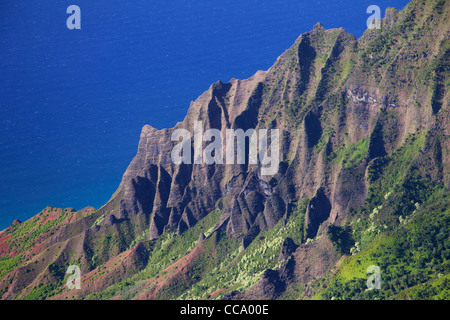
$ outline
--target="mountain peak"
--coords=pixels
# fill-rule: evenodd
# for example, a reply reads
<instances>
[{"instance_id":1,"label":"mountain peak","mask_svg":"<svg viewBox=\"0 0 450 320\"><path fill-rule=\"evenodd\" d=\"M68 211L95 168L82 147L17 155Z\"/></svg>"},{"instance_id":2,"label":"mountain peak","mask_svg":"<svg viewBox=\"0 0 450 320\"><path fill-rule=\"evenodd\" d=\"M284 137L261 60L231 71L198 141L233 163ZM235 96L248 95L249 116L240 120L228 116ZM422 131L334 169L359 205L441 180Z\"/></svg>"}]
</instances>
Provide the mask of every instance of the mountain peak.
<instances>
[{"instance_id":1,"label":"mountain peak","mask_svg":"<svg viewBox=\"0 0 450 320\"><path fill-rule=\"evenodd\" d=\"M0 296L5 299L34 297L127 298L197 299L216 296L220 292L227 298L310 298L315 296L347 298L350 290L355 298L391 298L405 289L430 280L429 275L438 270L447 277L450 273L445 245L426 247L449 237L448 214L448 189L450 185L449 128L448 35L449 1L426 2L426 14L433 18L423 19L423 12L412 8L414 1L400 13L388 16L390 27L367 33L359 40L340 29L325 30L320 22L301 37L266 72L260 71L249 79L215 83L191 104L185 119L174 128L159 130L147 125L143 128L137 153L124 174L121 184L109 202L99 209L72 213L50 210L0 234L0 256L7 267L0 285ZM280 132L279 171L270 177L260 175L261 164L174 163L170 154L177 143L171 140L172 133L179 127L192 133L195 122L201 122L204 128L215 128L224 136L229 129L274 129ZM401 274L400 280L386 277L386 290L366 290L366 281L360 281L369 265L379 265L383 272ZM78 263L85 278L81 290L67 291L62 270L74 261ZM330 270L340 267L348 279L338 279ZM411 277L405 265L415 266L414 273L425 276ZM423 263L423 252L432 252L433 259ZM396 261L392 252L406 253ZM203 150L210 142L201 141ZM394 252L386 244L397 246ZM435 30L436 36L430 36L430 30Z\"/></svg>"},{"instance_id":2,"label":"mountain peak","mask_svg":"<svg viewBox=\"0 0 450 320\"><path fill-rule=\"evenodd\" d=\"M325 29L321 22L318 22L314 25L313 30L325 30Z\"/></svg>"}]
</instances>

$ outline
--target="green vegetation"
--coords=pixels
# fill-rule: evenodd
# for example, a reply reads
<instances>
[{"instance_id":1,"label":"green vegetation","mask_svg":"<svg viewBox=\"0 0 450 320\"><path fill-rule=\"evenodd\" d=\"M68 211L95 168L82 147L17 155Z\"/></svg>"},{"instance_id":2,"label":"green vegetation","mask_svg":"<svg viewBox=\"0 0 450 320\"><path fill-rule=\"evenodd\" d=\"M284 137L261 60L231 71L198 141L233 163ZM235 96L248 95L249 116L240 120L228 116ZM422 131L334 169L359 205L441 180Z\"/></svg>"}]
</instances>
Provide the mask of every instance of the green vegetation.
<instances>
[{"instance_id":1,"label":"green vegetation","mask_svg":"<svg viewBox=\"0 0 450 320\"><path fill-rule=\"evenodd\" d=\"M265 269L279 266L278 258L283 241L286 237L290 237L298 244L303 241L304 233L304 221L308 200L303 200L293 207L285 225L281 220L276 226L259 234L249 247L243 250L239 241L226 236L221 230L211 233L222 212L214 211L198 222L195 226L179 236L169 233L153 241L153 249L150 255L147 267L142 271L126 280L110 287L104 291L92 294L87 298L98 299L105 299L120 294L124 299L129 299L137 295L144 286L146 279L163 277L165 279L171 275L160 272L192 251L197 244L200 232L204 233L207 238L202 245L203 249L193 260L193 267L187 276L177 277L177 280L161 290L158 295L160 298L179 299L195 299L209 296L213 292L220 289L230 289L241 290L249 287L257 281Z\"/></svg>"},{"instance_id":2,"label":"green vegetation","mask_svg":"<svg viewBox=\"0 0 450 320\"><path fill-rule=\"evenodd\" d=\"M53 235L64 223L75 212L67 209L58 209L49 207L38 215L20 224L12 226L6 233L6 235L11 235L11 238L7 242L9 243L10 249L19 252L24 252L34 247L40 241L41 237ZM54 219L48 219L51 214L58 214L54 211L58 211L59 210L62 212ZM91 215L95 214L94 210Z\"/></svg>"},{"instance_id":3,"label":"green vegetation","mask_svg":"<svg viewBox=\"0 0 450 320\"><path fill-rule=\"evenodd\" d=\"M358 41L341 29L325 30L319 25L301 37L251 89L252 80L233 84L214 85L210 105L194 110L201 120L238 127L279 128L282 132L282 160L278 174L267 179L269 186L251 182L253 167L245 165L242 172L209 170L206 175L222 189L203 190L201 170L192 170L192 179L184 179L191 170L168 170L163 162L151 166L147 161L127 192L119 190L103 208L92 214L49 208L24 223L14 225L2 234L1 250L9 255L0 258L0 294L7 298L46 299L66 291L64 284L67 265L78 264L84 273L93 272L83 285L96 291L78 291L81 299L135 298L144 293L155 299L221 299L225 293L247 290L258 282L265 270L280 268L287 261L279 261L282 244L289 236L296 245L304 244L290 262L298 262L304 252L309 255L292 269L279 270L287 290L278 297L284 299L310 298L319 299L450 299L450 209L446 138L448 106L445 102L450 84L448 78L450 45L446 37L449 7L441 1L416 1L400 13L390 8L382 30L368 30ZM306 214L309 200L296 198L315 194L321 187L333 210L312 210L307 222L319 229L312 239L306 239ZM368 269L372 265L381 269L381 290L367 290ZM237 206L231 205L240 192L255 192L261 195L239 203L244 223L240 224ZM188 216L190 227L179 235L175 227L182 212ZM164 218L154 216L149 199L153 194ZM161 236L150 241L150 221L155 221ZM301 269L303 262L312 273L320 271L321 276L311 280ZM217 209L210 212L193 211L206 206ZM222 190L228 196L212 202ZM150 149L144 158L157 159ZM267 210L260 214L264 197ZM303 276L305 283L292 283ZM270 205L278 211L275 220ZM269 196L268 189L281 198ZM171 208L163 208L165 203L170 203ZM163 143L158 152L165 152Z\"/></svg>"},{"instance_id":4,"label":"green vegetation","mask_svg":"<svg viewBox=\"0 0 450 320\"><path fill-rule=\"evenodd\" d=\"M354 242L352 238L351 229L348 225L346 228L334 225L331 225L327 230L327 234L329 238L334 244L337 250L342 254L346 254L350 253L351 248L354 246Z\"/></svg>"},{"instance_id":5,"label":"green vegetation","mask_svg":"<svg viewBox=\"0 0 450 320\"><path fill-rule=\"evenodd\" d=\"M440 192L432 202L419 211L412 217L410 222L394 231L379 234L371 244L363 251L346 259L340 267L337 275L321 293L321 297L325 299L387 299L411 293L410 299L429 299L439 295L447 297L450 293L448 281L437 281L444 275L448 278L450 271L450 212L448 194ZM367 290L366 281L367 277L366 270L371 265L376 265L380 267L382 280L381 290Z\"/></svg>"},{"instance_id":6,"label":"green vegetation","mask_svg":"<svg viewBox=\"0 0 450 320\"><path fill-rule=\"evenodd\" d=\"M406 298L410 300L450 300L450 274L445 276L441 276L436 279L423 284L417 285L407 289L403 290L392 298L395 300L402 300Z\"/></svg>"},{"instance_id":7,"label":"green vegetation","mask_svg":"<svg viewBox=\"0 0 450 320\"><path fill-rule=\"evenodd\" d=\"M349 169L353 168L363 160L367 153L369 140L368 138L363 138L357 142L346 146L343 145L337 148L336 152L331 152L328 158L331 161L336 164L343 163L345 169Z\"/></svg>"},{"instance_id":8,"label":"green vegetation","mask_svg":"<svg viewBox=\"0 0 450 320\"><path fill-rule=\"evenodd\" d=\"M378 159L369 166L369 192L364 206L352 211L350 224L346 229L332 226L328 230L329 238L340 248L346 248L341 252L353 255L344 260L339 267L338 271L320 291L319 297L326 299L387 299L392 298L429 299L449 295L448 282L439 279L450 274L450 208L449 191L444 187L423 176L420 170L428 170L423 166L419 168L420 155L427 135L423 134L411 135L403 145L389 155ZM382 290L366 290L367 268L372 265L380 266L382 277ZM348 241L355 241L354 246L348 251ZM352 229L351 239L349 233Z\"/></svg>"},{"instance_id":9,"label":"green vegetation","mask_svg":"<svg viewBox=\"0 0 450 320\"><path fill-rule=\"evenodd\" d=\"M104 220L105 216L103 213L102 215L97 218L93 225L93 226L97 226L98 225Z\"/></svg>"},{"instance_id":10,"label":"green vegetation","mask_svg":"<svg viewBox=\"0 0 450 320\"><path fill-rule=\"evenodd\" d=\"M20 254L13 257L6 256L2 257L0 257L0 278L1 278L6 274L11 271L17 268L21 263L23 259L23 256L24 255Z\"/></svg>"},{"instance_id":11,"label":"green vegetation","mask_svg":"<svg viewBox=\"0 0 450 320\"><path fill-rule=\"evenodd\" d=\"M281 265L278 260L282 243L288 237L292 238L295 243L299 244L303 242L304 234L304 222L308 200L304 199L294 206L289 217L286 222L280 220L273 228L261 232L245 250L239 247L228 257L217 266L205 277L199 282L200 288L206 288L202 291L190 290L179 298L193 299L208 296L216 290L220 289L235 290L244 290L257 282L264 271L269 268L275 269Z\"/></svg>"},{"instance_id":12,"label":"green vegetation","mask_svg":"<svg viewBox=\"0 0 450 320\"><path fill-rule=\"evenodd\" d=\"M425 141L426 135L425 133L418 133L414 135L411 135L403 145L389 155L374 160L368 168L368 177L370 182L369 193L366 202L368 206L368 210L371 211L385 200L384 198L387 193L392 191L393 187L406 179L414 179L408 175L412 169L414 169L413 163L420 153ZM403 189L408 193L408 189Z\"/></svg>"},{"instance_id":13,"label":"green vegetation","mask_svg":"<svg viewBox=\"0 0 450 320\"><path fill-rule=\"evenodd\" d=\"M60 281L56 283L51 283L46 285L40 284L30 293L23 298L22 300L44 300L49 297L55 294L55 290L58 290L59 288L63 283L64 282Z\"/></svg>"}]
</instances>

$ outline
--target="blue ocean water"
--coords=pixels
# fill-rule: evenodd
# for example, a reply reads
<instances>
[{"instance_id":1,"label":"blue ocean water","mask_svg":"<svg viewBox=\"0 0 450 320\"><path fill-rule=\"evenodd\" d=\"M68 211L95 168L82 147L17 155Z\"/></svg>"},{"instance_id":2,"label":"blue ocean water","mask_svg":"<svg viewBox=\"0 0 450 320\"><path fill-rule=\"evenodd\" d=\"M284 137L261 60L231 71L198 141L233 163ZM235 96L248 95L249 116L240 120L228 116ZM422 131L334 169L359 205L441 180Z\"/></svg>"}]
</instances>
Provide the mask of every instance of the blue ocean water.
<instances>
[{"instance_id":1,"label":"blue ocean water","mask_svg":"<svg viewBox=\"0 0 450 320\"><path fill-rule=\"evenodd\" d=\"M228 81L232 78L247 78L259 70L267 70L282 52L290 47L301 33L311 30L314 24L319 21L327 28L343 27L357 37L361 36L366 27L368 5L377 4L383 13L388 6L403 9L408 0L344 0L336 1L314 0L230 0L226 1L198 0L138 0L126 2L114 0L24 1L3 0L0 4L0 231L17 218L23 221L39 212L46 206L83 208L88 205L99 207L108 200L119 184L123 173L136 152L140 130L146 123L158 128L170 127L183 119L190 103L217 80ZM67 6L77 4L81 9L81 30L68 30L66 26Z\"/></svg>"}]
</instances>

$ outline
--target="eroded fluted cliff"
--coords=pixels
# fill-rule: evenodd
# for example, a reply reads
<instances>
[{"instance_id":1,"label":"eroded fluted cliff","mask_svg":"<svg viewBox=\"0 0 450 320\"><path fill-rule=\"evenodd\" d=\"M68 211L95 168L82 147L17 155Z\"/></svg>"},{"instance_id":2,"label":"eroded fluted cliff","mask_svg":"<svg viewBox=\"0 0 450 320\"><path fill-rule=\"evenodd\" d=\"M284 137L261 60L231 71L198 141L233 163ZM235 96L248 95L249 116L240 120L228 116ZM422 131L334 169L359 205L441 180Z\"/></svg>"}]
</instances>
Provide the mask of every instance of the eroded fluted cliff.
<instances>
[{"instance_id":1,"label":"eroded fluted cliff","mask_svg":"<svg viewBox=\"0 0 450 320\"><path fill-rule=\"evenodd\" d=\"M303 200L305 204L296 243L291 239L275 243L283 252L275 271L261 265L255 275L261 281L243 286L245 290L229 292L226 298L277 298L293 283L307 284L324 276L335 266L343 254L326 234L330 226L345 226L351 213L367 205L369 200L375 198L376 175L387 162L396 163L389 156L410 145L414 139L424 139L418 151L411 154L406 170L415 170L435 184L449 187L449 89L447 76L449 68L449 5L444 1L418 1L414 0L401 13L392 8L387 11L380 30L368 30L359 40L342 29L325 30L320 23L297 39L292 47L279 57L268 71L259 71L247 80L232 79L229 83L217 82L191 104L185 119L173 128L160 130L146 125L142 131L137 154L126 171L120 185L110 201L96 212L78 213L77 219L59 218L63 223L43 234L24 250L18 267L2 273L0 292L3 299L25 297L44 284L50 287L49 292L71 296L50 285L62 279L55 268L73 262L80 264L84 281L93 283L74 294L80 298L88 297L149 268L147 264L158 253L164 262L166 235L181 237L208 220L213 212L219 213L210 228L194 235L194 249L174 256L172 263L180 265L180 269L162 263L156 273L149 272L149 278L136 280L141 286L130 289L127 297L156 298L160 292L184 279L186 285L176 293L180 296L203 277L192 273L198 260L211 244L219 247L223 235L239 243L239 252L245 251L264 232L282 224L289 225ZM280 156L277 173L272 176L261 175L259 164L174 164L170 154L177 142L170 139L174 131L181 128L193 133L195 121L202 122L204 130L217 129L226 137L226 129L278 129L280 133ZM0 234L2 256L19 256L20 238L13 244L9 239L19 227L13 226ZM163 271L173 275L164 282L152 277ZM110 272L107 277L94 271L103 265ZM215 289L227 290L233 287L229 279L227 287ZM125 297L115 291L110 296ZM46 217L51 209L40 215Z\"/></svg>"}]
</instances>

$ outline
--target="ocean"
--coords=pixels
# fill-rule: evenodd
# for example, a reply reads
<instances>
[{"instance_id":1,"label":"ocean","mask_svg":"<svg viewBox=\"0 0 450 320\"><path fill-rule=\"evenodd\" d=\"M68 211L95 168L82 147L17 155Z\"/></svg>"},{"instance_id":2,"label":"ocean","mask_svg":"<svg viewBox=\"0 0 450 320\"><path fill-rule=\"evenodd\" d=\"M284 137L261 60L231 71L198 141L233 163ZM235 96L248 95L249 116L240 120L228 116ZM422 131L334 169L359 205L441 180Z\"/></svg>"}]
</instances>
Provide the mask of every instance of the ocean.
<instances>
[{"instance_id":1,"label":"ocean","mask_svg":"<svg viewBox=\"0 0 450 320\"><path fill-rule=\"evenodd\" d=\"M386 7L402 8L410 1L402 0L354 1L294 0L231 0L227 1L185 0L138 0L126 2L114 0L24 1L3 0L0 5L0 230L9 226L14 219L26 220L38 213L48 205L55 207L73 207L77 210L89 205L98 208L107 202L120 183L122 175L136 152L141 128L147 123L157 128L171 127L177 122L183 120L190 103L217 81L227 82L232 78L246 79L259 70L267 70L283 52L291 46L299 35L310 30L319 21L327 28L342 27L359 38L364 32L369 15L365 10L372 4L379 5L383 17ZM69 30L66 25L68 6L77 4L81 10L81 30Z\"/></svg>"}]
</instances>

